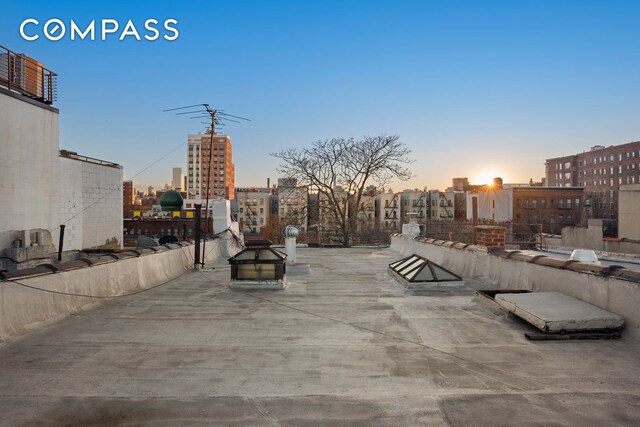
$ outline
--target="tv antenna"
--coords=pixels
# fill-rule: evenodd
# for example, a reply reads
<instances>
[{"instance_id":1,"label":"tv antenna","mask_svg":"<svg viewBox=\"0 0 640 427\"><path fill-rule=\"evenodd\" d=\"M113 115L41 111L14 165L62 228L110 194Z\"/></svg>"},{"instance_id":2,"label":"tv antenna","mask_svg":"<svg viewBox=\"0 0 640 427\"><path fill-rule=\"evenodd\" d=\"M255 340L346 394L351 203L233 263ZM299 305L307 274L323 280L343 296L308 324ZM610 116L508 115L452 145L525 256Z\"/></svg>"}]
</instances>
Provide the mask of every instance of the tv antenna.
<instances>
[{"instance_id":1,"label":"tv antenna","mask_svg":"<svg viewBox=\"0 0 640 427\"><path fill-rule=\"evenodd\" d=\"M209 146L208 165L205 173L207 177L205 195L206 193L205 212L205 223L209 228L209 214L210 184L212 167L213 151L213 139L216 134L216 126L226 126L226 122L243 123L240 121L251 121L250 119L226 113L222 110L215 109L211 108L209 104L203 103L193 105L174 108L163 110L163 112L171 112L178 111L174 115L191 115L190 119L202 119L207 118L211 121L209 123L200 121L203 124L209 124L211 132L210 137ZM203 242L202 259L196 260L194 264L200 264L204 267L205 250L206 238ZM190 110L188 111L180 111L182 110ZM208 232L212 232L211 228Z\"/></svg>"},{"instance_id":2,"label":"tv antenna","mask_svg":"<svg viewBox=\"0 0 640 427\"><path fill-rule=\"evenodd\" d=\"M163 110L163 112L167 112L178 111L175 115L190 115L189 119L200 119L207 118L211 121L208 123L200 122L204 124L210 124L212 133L215 134L217 126L225 126L226 122L243 123L240 121L251 121L250 119L226 113L224 110L215 109L211 108L209 104L203 103L187 106L174 108ZM178 110L190 110L188 111L180 111Z\"/></svg>"}]
</instances>

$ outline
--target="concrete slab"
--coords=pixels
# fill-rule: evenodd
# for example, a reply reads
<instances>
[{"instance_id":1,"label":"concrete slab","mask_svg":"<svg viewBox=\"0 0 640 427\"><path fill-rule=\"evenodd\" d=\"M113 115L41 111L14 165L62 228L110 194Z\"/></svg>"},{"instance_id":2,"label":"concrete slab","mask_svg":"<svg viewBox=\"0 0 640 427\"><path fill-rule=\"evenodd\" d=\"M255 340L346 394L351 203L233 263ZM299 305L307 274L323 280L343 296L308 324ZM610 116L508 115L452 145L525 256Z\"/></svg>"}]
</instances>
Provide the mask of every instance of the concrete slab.
<instances>
[{"instance_id":1,"label":"concrete slab","mask_svg":"<svg viewBox=\"0 0 640 427\"><path fill-rule=\"evenodd\" d=\"M531 293L505 293L496 295L495 300L497 304L540 329L546 332L577 331L587 331L611 329L620 329L624 324L624 319L618 315L599 308L575 298L556 292L533 292Z\"/></svg>"},{"instance_id":2,"label":"concrete slab","mask_svg":"<svg viewBox=\"0 0 640 427\"><path fill-rule=\"evenodd\" d=\"M476 303L472 291L432 292L419 296L409 295L386 274L387 265L399 256L388 249L298 249L298 266L288 269L289 285L284 291L240 291L227 288L230 272L225 260L210 264L215 270L191 271L162 287L111 301L0 345L0 425L8 425L291 426L468 426L533 425L601 425L630 426L640 425L640 343L629 339L612 342L528 342L511 318L495 314ZM467 285L485 286L489 284L465 278Z\"/></svg>"},{"instance_id":3,"label":"concrete slab","mask_svg":"<svg viewBox=\"0 0 640 427\"><path fill-rule=\"evenodd\" d=\"M254 280L231 280L229 283L229 288L239 290L282 290L286 288L288 282L287 275L281 280L266 281Z\"/></svg>"}]
</instances>

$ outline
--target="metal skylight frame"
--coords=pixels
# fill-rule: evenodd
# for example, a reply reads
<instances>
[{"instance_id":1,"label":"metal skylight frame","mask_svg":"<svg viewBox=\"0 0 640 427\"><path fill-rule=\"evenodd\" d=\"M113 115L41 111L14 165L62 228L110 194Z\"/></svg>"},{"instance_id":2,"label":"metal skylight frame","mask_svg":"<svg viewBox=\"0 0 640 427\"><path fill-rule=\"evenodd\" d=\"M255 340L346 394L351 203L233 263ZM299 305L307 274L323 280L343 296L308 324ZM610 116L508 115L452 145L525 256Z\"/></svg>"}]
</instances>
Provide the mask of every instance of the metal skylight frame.
<instances>
[{"instance_id":1,"label":"metal skylight frame","mask_svg":"<svg viewBox=\"0 0 640 427\"><path fill-rule=\"evenodd\" d=\"M413 254L389 264L389 269L397 275L408 282L413 283L448 282L453 282L462 281L461 277L439 265L426 258L416 254Z\"/></svg>"}]
</instances>

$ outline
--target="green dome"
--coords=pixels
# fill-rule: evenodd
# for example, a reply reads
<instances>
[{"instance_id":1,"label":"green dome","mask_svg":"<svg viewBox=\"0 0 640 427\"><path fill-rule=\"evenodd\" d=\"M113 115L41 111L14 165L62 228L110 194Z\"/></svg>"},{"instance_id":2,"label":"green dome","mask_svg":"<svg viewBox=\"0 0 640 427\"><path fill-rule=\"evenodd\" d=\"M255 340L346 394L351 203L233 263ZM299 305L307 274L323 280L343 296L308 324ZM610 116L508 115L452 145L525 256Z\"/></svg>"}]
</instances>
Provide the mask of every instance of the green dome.
<instances>
[{"instance_id":1,"label":"green dome","mask_svg":"<svg viewBox=\"0 0 640 427\"><path fill-rule=\"evenodd\" d=\"M183 205L183 199L181 195L177 191L173 190L165 191L161 196L159 201L161 206L162 211L180 211Z\"/></svg>"}]
</instances>

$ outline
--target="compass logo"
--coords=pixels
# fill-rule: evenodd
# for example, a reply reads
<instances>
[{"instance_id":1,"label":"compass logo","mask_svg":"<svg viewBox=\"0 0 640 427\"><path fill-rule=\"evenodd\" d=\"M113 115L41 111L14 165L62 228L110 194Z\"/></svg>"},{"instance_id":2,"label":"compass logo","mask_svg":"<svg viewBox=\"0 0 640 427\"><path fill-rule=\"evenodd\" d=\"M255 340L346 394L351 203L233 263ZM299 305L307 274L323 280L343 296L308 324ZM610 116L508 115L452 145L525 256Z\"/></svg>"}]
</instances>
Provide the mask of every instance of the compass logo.
<instances>
[{"instance_id":1,"label":"compass logo","mask_svg":"<svg viewBox=\"0 0 640 427\"><path fill-rule=\"evenodd\" d=\"M145 20L141 28L136 27L135 23L130 18L123 26L117 19L109 19L93 20L86 26L80 26L73 19L67 23L57 18L50 18L41 25L40 21L34 18L27 18L20 24L19 31L22 38L28 41L38 40L42 36L51 41L59 41L66 37L70 40L96 40L96 32L102 41L115 37L120 41L132 38L139 40L154 41L161 38L168 41L174 41L178 39L179 33L177 26L178 20L171 18L161 22L152 18Z\"/></svg>"}]
</instances>

